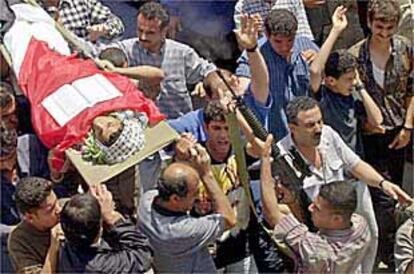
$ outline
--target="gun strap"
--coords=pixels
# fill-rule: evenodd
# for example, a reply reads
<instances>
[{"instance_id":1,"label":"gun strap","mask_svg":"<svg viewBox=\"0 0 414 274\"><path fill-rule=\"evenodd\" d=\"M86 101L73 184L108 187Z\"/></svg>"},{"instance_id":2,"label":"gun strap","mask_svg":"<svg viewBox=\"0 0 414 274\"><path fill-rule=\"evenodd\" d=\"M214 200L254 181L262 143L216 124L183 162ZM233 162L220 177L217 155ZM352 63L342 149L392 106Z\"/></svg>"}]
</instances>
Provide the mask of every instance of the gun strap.
<instances>
[{"instance_id":1,"label":"gun strap","mask_svg":"<svg viewBox=\"0 0 414 274\"><path fill-rule=\"evenodd\" d=\"M230 113L226 115L226 119L229 129L229 134L232 146L233 152L234 150L237 166L237 171L243 188L248 198L249 205L251 210L254 214L256 218L258 223L261 227L277 246L281 252L290 257L294 258L295 256L291 249L282 242L274 237L272 230L269 230L262 222L260 217L257 212L252 196L250 189L250 180L249 175L247 169L246 160L243 143L240 136L240 130L238 121L235 113Z\"/></svg>"}]
</instances>

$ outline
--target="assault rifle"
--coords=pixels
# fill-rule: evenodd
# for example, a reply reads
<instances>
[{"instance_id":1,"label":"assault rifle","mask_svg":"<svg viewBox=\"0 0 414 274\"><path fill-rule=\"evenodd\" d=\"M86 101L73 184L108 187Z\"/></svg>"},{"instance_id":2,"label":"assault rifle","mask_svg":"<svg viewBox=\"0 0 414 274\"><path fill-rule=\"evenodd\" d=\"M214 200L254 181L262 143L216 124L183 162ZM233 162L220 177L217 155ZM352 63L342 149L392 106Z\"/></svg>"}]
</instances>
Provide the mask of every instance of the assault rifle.
<instances>
[{"instance_id":1,"label":"assault rifle","mask_svg":"<svg viewBox=\"0 0 414 274\"><path fill-rule=\"evenodd\" d=\"M303 189L303 180L312 174L308 166L295 148L290 149L290 154L282 155L276 143L275 139L273 139L272 146L272 151L271 155L273 159L272 166L272 174L279 177L281 179L281 183L290 190L296 197L302 210L303 221L308 227L310 231L317 231L312 221L310 212L309 212L308 208L311 203L311 200ZM259 138L260 140L265 141L268 135L267 131L250 108L246 104L242 96L237 95L224 77L220 70L216 70L219 77L230 91L236 103L236 107L245 119L251 128L255 136ZM288 158L290 158L292 165L289 163Z\"/></svg>"}]
</instances>

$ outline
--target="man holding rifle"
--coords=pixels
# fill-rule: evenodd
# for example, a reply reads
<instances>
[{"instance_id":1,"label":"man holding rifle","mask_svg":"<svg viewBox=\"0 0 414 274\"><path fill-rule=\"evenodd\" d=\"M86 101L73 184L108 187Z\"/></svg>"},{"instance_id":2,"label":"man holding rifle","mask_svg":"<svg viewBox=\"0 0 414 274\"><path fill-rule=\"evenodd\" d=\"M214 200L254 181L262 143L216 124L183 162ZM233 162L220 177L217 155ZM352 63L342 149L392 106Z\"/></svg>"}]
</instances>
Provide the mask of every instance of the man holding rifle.
<instances>
[{"instance_id":1,"label":"man holding rifle","mask_svg":"<svg viewBox=\"0 0 414 274\"><path fill-rule=\"evenodd\" d=\"M305 162L310 173L310 176L305 177L303 181L303 189L314 202L320 192L321 187L335 181L342 181L354 177L363 182L371 186L378 188L401 204L407 204L412 202L412 199L398 186L387 180L369 165L358 157L344 142L340 137L338 133L328 126L323 124L322 115L317 102L313 99L309 97L297 97L289 103L286 110L290 134L277 143L283 157L295 158ZM279 194L285 200L289 200L289 192L283 187ZM372 262L363 263L363 272L367 271L370 272ZM297 153L292 153L292 151L297 151Z\"/></svg>"}]
</instances>

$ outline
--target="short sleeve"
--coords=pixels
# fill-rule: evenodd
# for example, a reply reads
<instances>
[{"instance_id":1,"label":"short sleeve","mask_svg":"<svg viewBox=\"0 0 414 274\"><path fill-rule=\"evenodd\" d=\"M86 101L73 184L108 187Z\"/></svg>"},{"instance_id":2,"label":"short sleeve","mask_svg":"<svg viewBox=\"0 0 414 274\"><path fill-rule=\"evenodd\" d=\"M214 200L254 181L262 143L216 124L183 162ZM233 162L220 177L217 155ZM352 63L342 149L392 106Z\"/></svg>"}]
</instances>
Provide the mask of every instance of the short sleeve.
<instances>
[{"instance_id":1,"label":"short sleeve","mask_svg":"<svg viewBox=\"0 0 414 274\"><path fill-rule=\"evenodd\" d=\"M324 126L324 128L330 136L330 140L333 144L337 154L342 160L345 166L345 167L348 171L353 169L361 160L359 156L346 144L338 133L330 127L328 126Z\"/></svg>"},{"instance_id":2,"label":"short sleeve","mask_svg":"<svg viewBox=\"0 0 414 274\"><path fill-rule=\"evenodd\" d=\"M215 241L224 233L224 217L220 214L211 214L206 216L198 218L192 217L187 217L171 227L171 231L172 235L176 235L168 242L175 251L181 255L190 255L205 247L210 243Z\"/></svg>"}]
</instances>

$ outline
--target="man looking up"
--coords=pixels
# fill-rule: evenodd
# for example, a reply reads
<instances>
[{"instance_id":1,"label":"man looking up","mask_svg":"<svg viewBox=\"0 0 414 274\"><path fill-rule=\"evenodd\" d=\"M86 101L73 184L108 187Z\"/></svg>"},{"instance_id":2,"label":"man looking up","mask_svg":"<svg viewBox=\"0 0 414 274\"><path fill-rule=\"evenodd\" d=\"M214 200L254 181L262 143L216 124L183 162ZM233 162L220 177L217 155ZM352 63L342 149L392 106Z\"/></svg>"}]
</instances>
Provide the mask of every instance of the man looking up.
<instances>
[{"instance_id":1,"label":"man looking up","mask_svg":"<svg viewBox=\"0 0 414 274\"><path fill-rule=\"evenodd\" d=\"M59 238L62 234L60 228L56 226L59 221L59 214L61 209L56 196L52 189L52 182L38 177L27 177L22 179L17 183L15 195L16 203L19 210L23 216L23 220L10 234L8 245L11 261L13 266L17 273L54 273L56 268L57 259L59 248Z\"/></svg>"},{"instance_id":2,"label":"man looking up","mask_svg":"<svg viewBox=\"0 0 414 274\"><path fill-rule=\"evenodd\" d=\"M210 159L205 149L197 144L189 151L192 156L191 163L183 162L173 163L166 168L159 179L157 190L152 190L145 192L140 201L138 227L149 239L154 249L154 267L156 272L176 272L180 273L215 272L216 268L207 247L209 243L214 242L224 231L233 227L236 223L236 219L230 203L216 182L211 169ZM189 212L193 207L198 194L200 179L213 202L215 213L197 218L190 216Z\"/></svg>"},{"instance_id":3,"label":"man looking up","mask_svg":"<svg viewBox=\"0 0 414 274\"><path fill-rule=\"evenodd\" d=\"M192 105L190 95L187 89L187 85L194 85L203 80L203 78L216 69L214 65L199 57L195 51L188 46L166 38L167 30L168 32L169 15L165 8L160 4L155 2L150 2L144 4L139 10L137 18L137 38L130 39L121 41L113 45L122 49L127 57L129 66L150 65L160 68L165 72L165 78L161 83L161 92L156 102L162 113L166 114L168 118L176 118L192 110Z\"/></svg>"}]
</instances>

